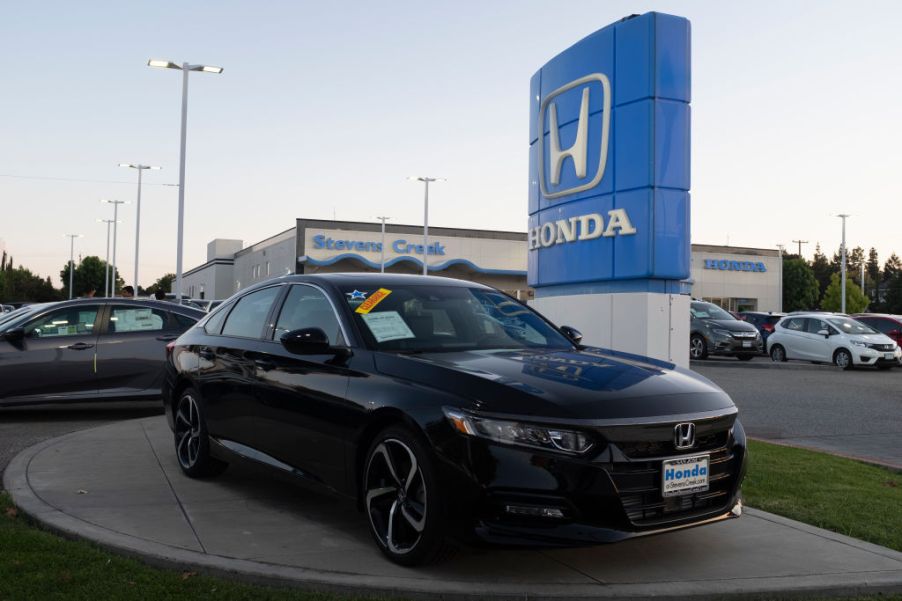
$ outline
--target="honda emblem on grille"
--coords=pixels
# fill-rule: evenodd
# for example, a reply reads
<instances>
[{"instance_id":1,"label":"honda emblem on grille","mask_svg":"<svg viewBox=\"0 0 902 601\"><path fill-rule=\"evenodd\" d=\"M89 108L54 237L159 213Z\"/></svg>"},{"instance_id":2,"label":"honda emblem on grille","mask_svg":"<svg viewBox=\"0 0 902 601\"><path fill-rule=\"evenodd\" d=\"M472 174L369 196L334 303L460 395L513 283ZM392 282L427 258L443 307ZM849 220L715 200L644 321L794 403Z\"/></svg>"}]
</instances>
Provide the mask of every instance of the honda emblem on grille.
<instances>
[{"instance_id":1,"label":"honda emblem on grille","mask_svg":"<svg viewBox=\"0 0 902 601\"><path fill-rule=\"evenodd\" d=\"M679 423L674 428L674 445L677 450L682 450L689 449L695 446L695 424L690 422L691 423Z\"/></svg>"}]
</instances>

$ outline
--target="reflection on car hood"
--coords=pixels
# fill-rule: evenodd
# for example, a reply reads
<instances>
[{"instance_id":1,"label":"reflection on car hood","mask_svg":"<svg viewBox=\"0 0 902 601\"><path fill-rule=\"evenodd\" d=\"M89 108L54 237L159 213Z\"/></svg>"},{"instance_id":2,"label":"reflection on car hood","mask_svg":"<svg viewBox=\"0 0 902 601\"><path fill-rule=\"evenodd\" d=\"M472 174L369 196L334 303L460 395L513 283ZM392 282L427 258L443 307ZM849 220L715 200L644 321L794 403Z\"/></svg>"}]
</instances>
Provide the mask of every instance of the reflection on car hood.
<instances>
[{"instance_id":1,"label":"reflection on car hood","mask_svg":"<svg viewBox=\"0 0 902 601\"><path fill-rule=\"evenodd\" d=\"M490 414L507 414L554 419L590 420L644 418L659 416L672 416L734 408L731 399L714 384L691 371L641 357L599 349L585 349L581 351L553 350L504 350L428 353L413 355L378 353L375 362L382 373L454 394L462 398L462 407Z\"/></svg>"},{"instance_id":2,"label":"reflection on car hood","mask_svg":"<svg viewBox=\"0 0 902 601\"><path fill-rule=\"evenodd\" d=\"M861 342L867 344L893 344L896 342L884 334L872 334L866 335L860 334L851 336L850 335L850 340L854 342Z\"/></svg>"},{"instance_id":3,"label":"reflection on car hood","mask_svg":"<svg viewBox=\"0 0 902 601\"><path fill-rule=\"evenodd\" d=\"M730 331L755 331L758 329L752 324L744 321L736 320L703 320L707 323L711 324L715 327Z\"/></svg>"}]
</instances>

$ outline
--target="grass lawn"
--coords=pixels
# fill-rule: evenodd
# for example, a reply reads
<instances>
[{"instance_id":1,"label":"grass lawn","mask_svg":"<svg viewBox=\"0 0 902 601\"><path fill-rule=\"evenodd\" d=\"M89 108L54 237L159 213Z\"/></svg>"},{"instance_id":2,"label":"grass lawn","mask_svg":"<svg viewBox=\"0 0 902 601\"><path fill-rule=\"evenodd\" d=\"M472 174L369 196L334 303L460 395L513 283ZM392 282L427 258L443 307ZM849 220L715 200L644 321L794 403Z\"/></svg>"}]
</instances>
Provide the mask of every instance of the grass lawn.
<instances>
[{"instance_id":1,"label":"grass lawn","mask_svg":"<svg viewBox=\"0 0 902 601\"><path fill-rule=\"evenodd\" d=\"M187 572L158 569L102 550L87 542L66 540L35 527L17 513L6 492L0 492L0 601L59 600L206 600L348 601L353 598L249 585ZM902 551L902 475L880 468L815 452L751 441L751 465L744 487L744 496L748 505ZM856 601L902 601L902 595L855 597Z\"/></svg>"},{"instance_id":2,"label":"grass lawn","mask_svg":"<svg viewBox=\"0 0 902 601\"><path fill-rule=\"evenodd\" d=\"M750 467L743 485L743 497L747 505L822 528L884 546L902 552L902 474L883 468L826 454L750 440Z\"/></svg>"}]
</instances>

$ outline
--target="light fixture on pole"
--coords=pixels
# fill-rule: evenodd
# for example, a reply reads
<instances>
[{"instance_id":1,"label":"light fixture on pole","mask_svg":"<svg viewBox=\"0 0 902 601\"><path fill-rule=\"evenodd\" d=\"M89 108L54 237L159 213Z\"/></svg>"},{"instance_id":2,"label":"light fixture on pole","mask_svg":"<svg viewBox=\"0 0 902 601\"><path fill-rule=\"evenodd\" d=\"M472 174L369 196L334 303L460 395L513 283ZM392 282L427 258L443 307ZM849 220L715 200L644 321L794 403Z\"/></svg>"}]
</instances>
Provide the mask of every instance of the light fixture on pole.
<instances>
[{"instance_id":1,"label":"light fixture on pole","mask_svg":"<svg viewBox=\"0 0 902 601\"><path fill-rule=\"evenodd\" d=\"M122 201L116 200L104 199L100 201L102 202L114 205L113 230L112 255L112 262L110 268L110 274L109 278L110 282L109 289L109 296L115 296L115 292L117 264L116 258L118 226L118 206L121 204L128 204L128 201Z\"/></svg>"},{"instance_id":2,"label":"light fixture on pole","mask_svg":"<svg viewBox=\"0 0 902 601\"><path fill-rule=\"evenodd\" d=\"M384 273L385 261L385 221L391 218L387 216L380 216L375 217L381 221L381 243L380 247L381 251L380 269L380 273Z\"/></svg>"},{"instance_id":3,"label":"light fixture on pole","mask_svg":"<svg viewBox=\"0 0 902 601\"><path fill-rule=\"evenodd\" d=\"M182 70L181 134L180 139L179 180L179 191L177 237L177 254L175 292L177 303L182 304L182 269L183 247L185 175L187 111L188 78L189 72L196 71L219 74L224 70L220 67L204 65L192 65L186 62L179 64L166 60L150 59L147 64L151 67Z\"/></svg>"},{"instance_id":4,"label":"light fixture on pole","mask_svg":"<svg viewBox=\"0 0 902 601\"><path fill-rule=\"evenodd\" d=\"M73 299L73 293L74 271L75 267L74 262L74 242L75 238L80 238L83 234L65 234L65 236L70 238L70 251L69 274L69 299Z\"/></svg>"},{"instance_id":5,"label":"light fixture on pole","mask_svg":"<svg viewBox=\"0 0 902 601\"><path fill-rule=\"evenodd\" d=\"M423 254L423 275L428 275L428 213L429 191L429 183L439 181L448 181L444 178L438 178L422 176L411 176L406 179L413 181L419 181L424 182L425 186L424 207L424 215Z\"/></svg>"},{"instance_id":6,"label":"light fixture on pole","mask_svg":"<svg viewBox=\"0 0 902 601\"><path fill-rule=\"evenodd\" d=\"M111 230L110 226L114 221L110 219L98 219L97 222L106 223L107 228L106 249L105 266L104 289L104 297L109 297L109 272L110 234Z\"/></svg>"},{"instance_id":7,"label":"light fixture on pole","mask_svg":"<svg viewBox=\"0 0 902 601\"><path fill-rule=\"evenodd\" d=\"M841 313L846 313L846 268L847 262L846 239L846 219L851 216L848 214L840 214L836 216L842 219L842 235L841 258Z\"/></svg>"},{"instance_id":8,"label":"light fixture on pole","mask_svg":"<svg viewBox=\"0 0 902 601\"><path fill-rule=\"evenodd\" d=\"M120 163L119 166L123 167L136 169L138 174L138 185L136 207L136 227L135 250L135 264L133 276L134 286L134 292L137 296L139 288L138 282L139 264L139 250L140 228L141 206L141 199L142 177L143 170L158 170L162 167L139 164L134 164Z\"/></svg>"}]
</instances>

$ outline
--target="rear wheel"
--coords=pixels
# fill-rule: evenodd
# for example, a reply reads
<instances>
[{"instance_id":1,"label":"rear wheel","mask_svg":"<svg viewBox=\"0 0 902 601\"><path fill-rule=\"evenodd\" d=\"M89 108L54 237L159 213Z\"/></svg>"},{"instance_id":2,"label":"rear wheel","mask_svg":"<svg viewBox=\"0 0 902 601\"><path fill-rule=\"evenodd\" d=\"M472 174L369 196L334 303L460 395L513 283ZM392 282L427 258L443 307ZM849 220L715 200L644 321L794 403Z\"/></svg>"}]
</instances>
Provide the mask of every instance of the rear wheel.
<instances>
[{"instance_id":1,"label":"rear wheel","mask_svg":"<svg viewBox=\"0 0 902 601\"><path fill-rule=\"evenodd\" d=\"M699 335L692 335L690 341L690 358L698 360L707 358L708 352L706 343L703 337Z\"/></svg>"},{"instance_id":2,"label":"rear wheel","mask_svg":"<svg viewBox=\"0 0 902 601\"><path fill-rule=\"evenodd\" d=\"M784 362L787 360L785 350L781 345L776 344L771 348L770 355L772 361L777 362Z\"/></svg>"},{"instance_id":3,"label":"rear wheel","mask_svg":"<svg viewBox=\"0 0 902 601\"><path fill-rule=\"evenodd\" d=\"M840 349L835 352L834 357L834 364L839 367L845 370L852 369L853 365L852 357L849 351L845 349Z\"/></svg>"},{"instance_id":4,"label":"rear wheel","mask_svg":"<svg viewBox=\"0 0 902 601\"><path fill-rule=\"evenodd\" d=\"M395 563L408 566L425 564L438 559L448 549L444 529L445 518L444 503L430 453L424 444L406 428L393 426L384 430L375 438L368 452L364 477L364 507L369 519L371 533L383 553Z\"/></svg>"},{"instance_id":5,"label":"rear wheel","mask_svg":"<svg viewBox=\"0 0 902 601\"><path fill-rule=\"evenodd\" d=\"M212 457L210 453L209 438L202 404L199 394L192 388L188 388L181 393L175 412L175 426L174 439L176 454L181 470L190 477L197 478L217 476L224 471L228 464Z\"/></svg>"}]
</instances>

